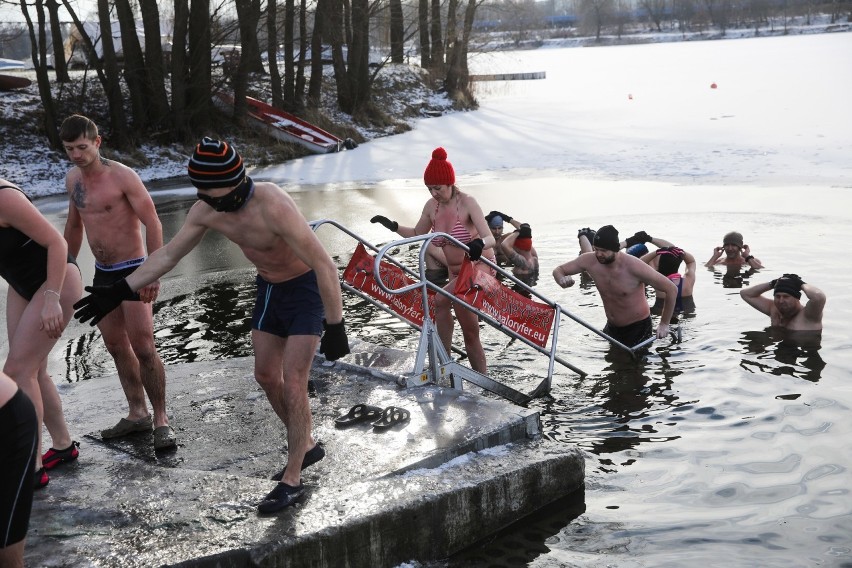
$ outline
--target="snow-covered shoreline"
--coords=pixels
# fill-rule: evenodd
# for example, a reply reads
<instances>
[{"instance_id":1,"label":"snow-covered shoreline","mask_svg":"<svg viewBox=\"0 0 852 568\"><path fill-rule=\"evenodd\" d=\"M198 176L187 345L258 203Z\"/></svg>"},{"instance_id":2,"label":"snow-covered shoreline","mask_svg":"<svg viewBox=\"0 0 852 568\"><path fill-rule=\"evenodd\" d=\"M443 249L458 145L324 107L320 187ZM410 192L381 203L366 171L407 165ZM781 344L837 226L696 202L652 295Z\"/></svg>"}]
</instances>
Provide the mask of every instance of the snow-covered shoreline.
<instances>
[{"instance_id":1,"label":"snow-covered shoreline","mask_svg":"<svg viewBox=\"0 0 852 568\"><path fill-rule=\"evenodd\" d=\"M391 136L362 130L367 142L356 149L338 154L311 156L250 170L255 176L296 186L361 185L417 182L425 158L436 145L446 146L459 174L471 178L494 175L565 175L602 178L672 181L676 183L764 183L850 187L848 157L852 152L849 106L833 101L852 92L852 80L842 67L852 49L852 35L847 33L807 34L792 35L743 40L754 31L728 31L726 38L738 41L687 41L673 47L671 34L650 34L648 42L600 50L560 49L573 44L567 39L542 42L541 49L487 53L472 59L472 71L495 65L514 65L513 71L540 71L529 66L551 66L545 81L479 84L480 110L471 112L450 112L450 102L425 92L400 92L395 95L400 105L440 108L444 116L410 120L411 131ZM61 194L68 163L63 154L50 149L36 128L13 127L23 106L39 103L36 85L25 90L0 93L0 132L6 141L6 156L0 167L0 176L22 186L33 198ZM189 147L143 145L131 155L104 154L131 165L151 188L182 184ZM709 83L718 81L718 89L710 90ZM789 79L807 75L807 82ZM238 149L243 140L231 137ZM555 51L563 59L554 64Z\"/></svg>"}]
</instances>

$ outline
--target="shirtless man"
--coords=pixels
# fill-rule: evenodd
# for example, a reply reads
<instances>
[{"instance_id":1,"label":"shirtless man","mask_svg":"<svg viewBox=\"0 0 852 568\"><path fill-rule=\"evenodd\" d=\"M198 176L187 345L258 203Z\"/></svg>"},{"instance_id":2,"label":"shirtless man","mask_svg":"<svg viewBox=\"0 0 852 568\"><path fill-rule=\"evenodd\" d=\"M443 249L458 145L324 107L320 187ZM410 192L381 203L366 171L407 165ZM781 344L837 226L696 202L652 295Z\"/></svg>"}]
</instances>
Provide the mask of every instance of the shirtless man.
<instances>
[{"instance_id":1,"label":"shirtless man","mask_svg":"<svg viewBox=\"0 0 852 568\"><path fill-rule=\"evenodd\" d=\"M600 294L607 319L603 332L629 347L635 346L652 335L652 325L649 306L645 294L645 285L650 285L659 293L665 293L665 300L656 334L658 340L667 337L677 295L677 288L671 281L639 259L625 253L619 253L621 246L616 228L607 224L594 234L592 245L594 251L581 254L576 258L553 269L553 278L563 289L574 285L573 275L586 271L591 275Z\"/></svg>"},{"instance_id":2,"label":"shirtless man","mask_svg":"<svg viewBox=\"0 0 852 568\"><path fill-rule=\"evenodd\" d=\"M236 150L226 142L205 137L197 146L188 164L189 179L198 190L199 201L192 206L182 227L170 242L153 253L129 276L109 286L86 287L91 294L76 304L76 317L84 322L91 318L93 325L122 302L169 271L200 242L209 229L217 231L239 246L243 253L257 268L257 297L252 320L252 342L255 354L255 379L264 390L272 407L287 429L288 460L284 471L274 477L281 481L259 504L260 513L271 513L295 503L305 490L300 478L300 471L322 459L326 451L313 439L307 385L317 344L328 360L335 360L350 352L343 320L341 291L337 268L289 195L277 185L267 182L254 183L245 173L243 162Z\"/></svg>"},{"instance_id":3,"label":"shirtless man","mask_svg":"<svg viewBox=\"0 0 852 568\"><path fill-rule=\"evenodd\" d=\"M743 235L735 230L726 234L723 238L723 246L714 248L713 254L709 260L705 263L706 268L721 265L726 266L741 267L746 266L753 269L763 268L761 261L752 255L750 251L750 247L744 243Z\"/></svg>"},{"instance_id":4,"label":"shirtless man","mask_svg":"<svg viewBox=\"0 0 852 568\"><path fill-rule=\"evenodd\" d=\"M72 115L64 120L59 132L67 155L74 165L66 175L65 186L70 197L68 215L64 232L70 254L77 257L81 248L84 229L96 263L94 285L110 284L130 274L145 260L146 248L149 255L162 246L162 228L151 197L138 175L125 165L101 157L99 151L102 141L95 123L84 116ZM101 320L98 325L106 347L113 359L129 408L128 416L119 420L115 426L102 431L103 439L117 438L137 432L149 432L154 428L154 446L157 451L176 447L176 437L166 415L164 366L156 350L153 332L152 302L156 300L160 282L154 281L139 291L138 295L123 303L120 309ZM147 409L145 392L150 400L153 411L153 420ZM142 224L145 228L145 241L142 237Z\"/></svg>"},{"instance_id":5,"label":"shirtless man","mask_svg":"<svg viewBox=\"0 0 852 568\"><path fill-rule=\"evenodd\" d=\"M772 327L784 328L791 331L821 331L823 310L826 302L826 296L821 290L812 285L804 283L797 274L784 274L779 278L768 283L757 284L740 290L740 295L749 305L770 317ZM803 292L809 301L804 305L799 301ZM773 290L773 299L761 296L766 292Z\"/></svg>"}]
</instances>

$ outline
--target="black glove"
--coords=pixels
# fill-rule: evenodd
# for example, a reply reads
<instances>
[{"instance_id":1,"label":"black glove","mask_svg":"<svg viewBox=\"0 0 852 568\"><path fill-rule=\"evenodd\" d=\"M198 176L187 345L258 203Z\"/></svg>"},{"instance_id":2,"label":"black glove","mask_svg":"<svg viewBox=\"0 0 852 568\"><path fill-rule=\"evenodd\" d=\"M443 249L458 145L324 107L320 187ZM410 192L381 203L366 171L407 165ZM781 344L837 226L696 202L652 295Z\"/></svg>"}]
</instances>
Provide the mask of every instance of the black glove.
<instances>
[{"instance_id":1,"label":"black glove","mask_svg":"<svg viewBox=\"0 0 852 568\"><path fill-rule=\"evenodd\" d=\"M104 317L126 300L139 301L139 295L131 290L125 278L107 286L86 286L85 290L91 294L81 299L72 306L75 310L74 317L82 323L91 320L90 325L94 326Z\"/></svg>"},{"instance_id":2,"label":"black glove","mask_svg":"<svg viewBox=\"0 0 852 568\"><path fill-rule=\"evenodd\" d=\"M636 244L643 243L647 243L652 241L652 237L644 231L638 231L632 236L627 238L625 242L627 247L628 248Z\"/></svg>"},{"instance_id":3,"label":"black glove","mask_svg":"<svg viewBox=\"0 0 852 568\"><path fill-rule=\"evenodd\" d=\"M397 221L392 221L386 217L381 215L376 215L370 219L370 223L380 223L388 229L394 232L398 230L399 225Z\"/></svg>"},{"instance_id":4,"label":"black glove","mask_svg":"<svg viewBox=\"0 0 852 568\"><path fill-rule=\"evenodd\" d=\"M496 216L494 215L499 215L504 221L505 222L511 222L513 218L510 216L502 212L494 210L496 211L490 211L489 215Z\"/></svg>"},{"instance_id":5,"label":"black glove","mask_svg":"<svg viewBox=\"0 0 852 568\"><path fill-rule=\"evenodd\" d=\"M338 324L329 324L323 319L323 327L325 331L321 339L319 352L325 355L326 359L330 361L336 360L345 355L350 353L350 349L343 318Z\"/></svg>"},{"instance_id":6,"label":"black glove","mask_svg":"<svg viewBox=\"0 0 852 568\"><path fill-rule=\"evenodd\" d=\"M532 238L531 228L529 224L525 223L520 225L518 238Z\"/></svg>"},{"instance_id":7,"label":"black glove","mask_svg":"<svg viewBox=\"0 0 852 568\"><path fill-rule=\"evenodd\" d=\"M577 236L578 240L581 236L585 235L591 244L593 242L595 236L597 232L592 229L587 227L579 230Z\"/></svg>"},{"instance_id":8,"label":"black glove","mask_svg":"<svg viewBox=\"0 0 852 568\"><path fill-rule=\"evenodd\" d=\"M469 256L472 261L480 260L484 246L484 241L480 237L469 242L467 245L469 249Z\"/></svg>"}]
</instances>

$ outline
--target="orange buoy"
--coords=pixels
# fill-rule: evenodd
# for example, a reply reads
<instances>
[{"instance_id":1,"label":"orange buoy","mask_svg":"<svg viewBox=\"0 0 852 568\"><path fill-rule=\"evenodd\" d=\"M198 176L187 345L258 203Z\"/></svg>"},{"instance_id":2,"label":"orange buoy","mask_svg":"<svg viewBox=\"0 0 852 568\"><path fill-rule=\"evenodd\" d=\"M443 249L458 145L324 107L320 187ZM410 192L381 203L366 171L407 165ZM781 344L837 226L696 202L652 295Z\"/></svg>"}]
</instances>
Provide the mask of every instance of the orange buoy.
<instances>
[{"instance_id":1,"label":"orange buoy","mask_svg":"<svg viewBox=\"0 0 852 568\"><path fill-rule=\"evenodd\" d=\"M711 83L710 87L711 89L715 89L717 88L717 84L714 82L715 83Z\"/></svg>"}]
</instances>

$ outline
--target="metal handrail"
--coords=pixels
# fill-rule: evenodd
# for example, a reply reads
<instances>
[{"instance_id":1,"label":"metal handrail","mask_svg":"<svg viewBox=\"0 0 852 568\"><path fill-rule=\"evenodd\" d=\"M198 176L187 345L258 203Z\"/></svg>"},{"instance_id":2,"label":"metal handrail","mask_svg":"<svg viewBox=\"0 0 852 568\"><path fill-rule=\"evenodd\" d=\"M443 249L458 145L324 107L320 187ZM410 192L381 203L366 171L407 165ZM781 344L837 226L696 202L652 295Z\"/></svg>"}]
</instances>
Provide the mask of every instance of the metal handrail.
<instances>
[{"instance_id":1,"label":"metal handrail","mask_svg":"<svg viewBox=\"0 0 852 568\"><path fill-rule=\"evenodd\" d=\"M449 234L440 232L424 234L392 241L379 248L334 220L323 219L308 222L314 232L323 225L332 225L374 252L374 275L377 285L385 292L391 294L402 294L420 289L423 303L423 314L428 318L429 311L427 290L432 290L479 316L480 320L548 357L548 372L542 383L531 393L530 398L547 394L550 390L555 362L583 376L587 374L557 355L560 322L562 314L606 340L630 353L634 357L657 338L652 337L632 347L626 345L611 337L538 292L487 258L480 257L479 261L491 267L499 274L533 296L545 305L555 310L554 319L552 324L550 349L546 349L534 343L487 314L427 279L425 273L427 247L434 238L442 238L463 250L470 251L469 247ZM402 270L414 279L414 283L398 288L390 288L381 280L381 262L385 259ZM410 269L388 253L390 249L420 242L418 272ZM343 288L362 297L377 307L405 322L423 334L424 328L413 323L344 282ZM453 347L454 352L466 356L463 350Z\"/></svg>"},{"instance_id":2,"label":"metal handrail","mask_svg":"<svg viewBox=\"0 0 852 568\"><path fill-rule=\"evenodd\" d=\"M430 289L461 305L466 309L475 313L484 321L493 327L529 346L582 376L587 374L556 355L556 342L551 340L551 349L547 350L518 334L500 322L444 289L426 280L424 264L426 248L433 238L443 238L465 250L470 249L449 234L437 232L400 239L387 244L380 249L374 261L374 273L378 286L388 293L393 294L400 294L419 289ZM386 258L388 249L417 242L422 242L420 254L420 266L421 276L420 281L395 289L388 288L378 275L382 258ZM499 273L513 282L521 286L550 307L556 309L557 305L531 288L503 269L486 258L480 256L480 260L495 269ZM428 313L427 297L423 293L424 313ZM550 381L552 373L550 368L546 380Z\"/></svg>"}]
</instances>

